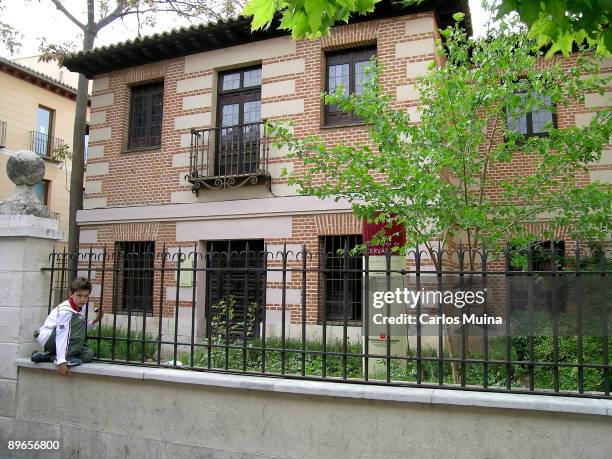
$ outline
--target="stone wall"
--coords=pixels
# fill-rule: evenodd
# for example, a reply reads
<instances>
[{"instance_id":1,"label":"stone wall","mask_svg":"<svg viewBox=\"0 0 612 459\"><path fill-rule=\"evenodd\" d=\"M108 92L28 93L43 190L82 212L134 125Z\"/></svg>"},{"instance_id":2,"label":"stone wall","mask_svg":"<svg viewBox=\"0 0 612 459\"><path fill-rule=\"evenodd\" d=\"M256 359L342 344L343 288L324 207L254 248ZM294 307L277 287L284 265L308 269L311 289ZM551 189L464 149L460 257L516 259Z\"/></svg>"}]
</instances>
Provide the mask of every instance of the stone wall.
<instances>
[{"instance_id":1,"label":"stone wall","mask_svg":"<svg viewBox=\"0 0 612 459\"><path fill-rule=\"evenodd\" d=\"M295 457L373 458L438 457L556 457L607 457L612 446L609 433L612 426L612 402L514 394L488 394L432 389L370 387L347 384L284 380L200 373L169 369L152 369L90 363L77 369L71 377L65 378L42 368L20 368L16 416L13 421L0 417L0 454L6 453L7 440L58 440L61 449L54 454L30 452L26 457L212 457L216 458Z\"/></svg>"}]
</instances>

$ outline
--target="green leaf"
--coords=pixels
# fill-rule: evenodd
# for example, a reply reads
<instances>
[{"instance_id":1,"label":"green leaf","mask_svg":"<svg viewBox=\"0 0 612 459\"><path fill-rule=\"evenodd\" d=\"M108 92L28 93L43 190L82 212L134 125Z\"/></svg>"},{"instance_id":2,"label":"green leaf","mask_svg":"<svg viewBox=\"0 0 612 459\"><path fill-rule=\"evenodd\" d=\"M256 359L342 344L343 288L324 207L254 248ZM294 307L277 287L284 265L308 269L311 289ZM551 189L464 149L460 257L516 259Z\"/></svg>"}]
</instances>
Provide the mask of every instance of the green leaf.
<instances>
[{"instance_id":1,"label":"green leaf","mask_svg":"<svg viewBox=\"0 0 612 459\"><path fill-rule=\"evenodd\" d=\"M325 13L324 6L324 2L317 0L305 0L304 7L309 20L310 28L311 32L315 32L320 31L323 18Z\"/></svg>"},{"instance_id":2,"label":"green leaf","mask_svg":"<svg viewBox=\"0 0 612 459\"><path fill-rule=\"evenodd\" d=\"M245 6L241 14L246 17L253 16L253 19L251 25L251 30L255 31L256 30L261 29L270 24L273 19L275 11L275 0L250 0Z\"/></svg>"},{"instance_id":3,"label":"green leaf","mask_svg":"<svg viewBox=\"0 0 612 459\"><path fill-rule=\"evenodd\" d=\"M375 8L375 4L379 2L381 0L357 0L356 5L357 12L361 13L362 14L369 12L373 12Z\"/></svg>"},{"instance_id":4,"label":"green leaf","mask_svg":"<svg viewBox=\"0 0 612 459\"><path fill-rule=\"evenodd\" d=\"M457 12L452 15L453 19L456 22L460 22L464 20L465 14L460 12Z\"/></svg>"},{"instance_id":5,"label":"green leaf","mask_svg":"<svg viewBox=\"0 0 612 459\"><path fill-rule=\"evenodd\" d=\"M298 39L302 37L306 36L309 31L309 20L305 13L298 11L293 17L291 22L292 26L292 36L294 39Z\"/></svg>"}]
</instances>

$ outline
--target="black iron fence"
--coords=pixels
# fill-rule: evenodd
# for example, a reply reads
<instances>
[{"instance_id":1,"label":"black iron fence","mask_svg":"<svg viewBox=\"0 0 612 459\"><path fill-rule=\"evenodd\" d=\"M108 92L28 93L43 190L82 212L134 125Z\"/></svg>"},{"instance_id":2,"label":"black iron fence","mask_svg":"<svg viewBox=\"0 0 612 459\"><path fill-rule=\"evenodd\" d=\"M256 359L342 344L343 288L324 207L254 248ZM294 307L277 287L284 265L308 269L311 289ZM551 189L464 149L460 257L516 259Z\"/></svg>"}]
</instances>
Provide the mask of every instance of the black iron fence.
<instances>
[{"instance_id":1,"label":"black iron fence","mask_svg":"<svg viewBox=\"0 0 612 459\"><path fill-rule=\"evenodd\" d=\"M154 242L122 242L112 247L92 246L76 255L63 252L50 255L49 310L68 296L69 265L77 258L79 274L88 277L94 283L89 307L102 308L106 317L88 338L100 361L128 364L343 382L590 397L610 397L610 359L612 307L610 296L611 253L603 244L569 244L551 241L521 249L512 246L496 252L418 248L398 257L390 252L352 251L346 238L341 250L323 240L314 248L264 245L263 241L230 241L209 246L155 248Z\"/></svg>"},{"instance_id":2,"label":"black iron fence","mask_svg":"<svg viewBox=\"0 0 612 459\"><path fill-rule=\"evenodd\" d=\"M268 161L269 141L264 122L255 122L229 126L201 129L192 129L191 134L190 165L190 172L186 177L193 185L194 193L202 187L210 189L231 188L237 188L248 184L269 183Z\"/></svg>"},{"instance_id":3,"label":"black iron fence","mask_svg":"<svg viewBox=\"0 0 612 459\"><path fill-rule=\"evenodd\" d=\"M41 132L34 131L30 131L30 150L41 156L52 157L55 150L62 147L66 143L61 139L57 138Z\"/></svg>"}]
</instances>

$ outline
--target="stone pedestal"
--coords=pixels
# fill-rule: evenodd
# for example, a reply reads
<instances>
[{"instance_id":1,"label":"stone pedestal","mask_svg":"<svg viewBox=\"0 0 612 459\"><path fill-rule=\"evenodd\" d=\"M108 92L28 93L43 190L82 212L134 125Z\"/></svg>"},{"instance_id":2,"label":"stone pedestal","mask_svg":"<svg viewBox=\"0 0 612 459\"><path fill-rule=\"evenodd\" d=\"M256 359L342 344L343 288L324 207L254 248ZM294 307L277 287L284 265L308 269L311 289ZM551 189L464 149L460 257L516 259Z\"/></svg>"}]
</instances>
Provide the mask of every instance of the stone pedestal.
<instances>
[{"instance_id":1,"label":"stone pedestal","mask_svg":"<svg viewBox=\"0 0 612 459\"><path fill-rule=\"evenodd\" d=\"M32 152L22 151L12 156L7 165L7 174L16 186L15 193L8 199L0 203L0 418L14 418L16 410L16 399L18 380L18 371L14 361L21 357L29 357L33 351L39 347L33 334L42 324L47 316L51 273L42 269L50 266L49 257L55 243L63 238L63 233L58 230L58 222L48 218L47 208L37 201L32 189L33 185L41 180L44 174L44 164L40 158Z\"/></svg>"},{"instance_id":2,"label":"stone pedestal","mask_svg":"<svg viewBox=\"0 0 612 459\"><path fill-rule=\"evenodd\" d=\"M13 417L15 413L17 382L17 368L14 362L18 357L29 357L34 349L39 348L33 333L40 327L47 315L50 283L50 272L40 270L50 266L49 257L55 243L63 237L55 220L28 215L0 215L0 417Z\"/></svg>"}]
</instances>

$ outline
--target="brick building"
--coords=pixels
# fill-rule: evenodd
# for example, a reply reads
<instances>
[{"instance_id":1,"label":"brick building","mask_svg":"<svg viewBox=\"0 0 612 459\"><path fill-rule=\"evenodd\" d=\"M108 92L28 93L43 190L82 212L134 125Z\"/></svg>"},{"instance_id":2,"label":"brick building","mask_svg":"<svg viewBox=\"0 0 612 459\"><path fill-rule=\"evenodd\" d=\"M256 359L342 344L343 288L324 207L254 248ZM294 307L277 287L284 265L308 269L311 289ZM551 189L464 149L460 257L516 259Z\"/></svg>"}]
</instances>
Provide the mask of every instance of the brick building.
<instances>
[{"instance_id":1,"label":"brick building","mask_svg":"<svg viewBox=\"0 0 612 459\"><path fill-rule=\"evenodd\" d=\"M355 218L347 202L326 201L299 195L281 176L281 169L294 170L295 165L286 158L287 151L274 148L265 141L261 120L293 119L297 136L316 134L331 144L367 141L367 127L346 115L322 104L321 94L340 82L358 93L362 66L374 53L383 65L382 88L393 97L395 107L407 110L415 122L419 122L414 81L435 57L437 30L450 24L453 12L464 11L470 28L467 2L428 2L412 9L397 9L384 1L373 14L334 28L329 36L314 40L293 41L289 35L275 28L251 34L249 21L244 18L188 28L101 48L68 59L67 67L93 78L90 142L85 182L84 209L78 213L81 245L95 253L119 250L140 253L166 251L173 255L180 251L245 250L277 252L285 246L295 254L304 247L313 254L360 242L363 224ZM154 318L194 317L198 334L203 332L206 306L220 299L225 284L245 301L263 302L270 334L285 320L288 334L297 333L304 310L309 327L325 321L332 324L342 318L344 309L335 301L333 292L315 271L307 273L305 281L293 272L268 271L266 279L235 276L216 278L200 273L192 280L166 273L162 285L159 271L152 270L148 276L125 280L114 292L109 281L102 292L99 278L94 278L94 299L103 295L106 309L118 298L119 309L150 312ZM361 315L361 289L358 278L349 287L351 333L359 334ZM582 123L589 117L587 105L559 115L559 123ZM279 257L246 260L237 256L237 265L265 263L268 270L283 266ZM604 164L593 168L592 177L610 179L612 159L608 151ZM303 262L293 254L287 259L288 266L298 266ZM159 267L160 259L153 257L141 267ZM129 263L126 259L118 262L124 269ZM196 311L191 308L194 291ZM167 263L176 266L176 256Z\"/></svg>"}]
</instances>

